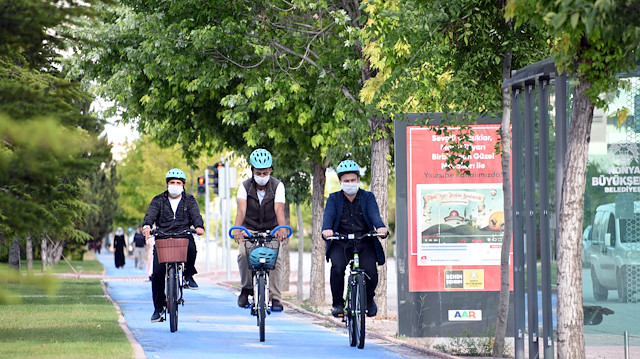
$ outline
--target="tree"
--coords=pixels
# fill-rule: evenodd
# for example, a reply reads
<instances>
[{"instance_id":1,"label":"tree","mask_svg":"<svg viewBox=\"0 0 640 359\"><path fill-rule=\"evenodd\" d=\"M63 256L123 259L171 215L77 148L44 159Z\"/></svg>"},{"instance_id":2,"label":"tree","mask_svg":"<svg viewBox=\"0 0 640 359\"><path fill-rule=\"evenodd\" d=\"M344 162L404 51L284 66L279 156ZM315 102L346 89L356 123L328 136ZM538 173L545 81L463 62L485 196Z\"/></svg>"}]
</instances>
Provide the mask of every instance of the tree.
<instances>
[{"instance_id":1,"label":"tree","mask_svg":"<svg viewBox=\"0 0 640 359\"><path fill-rule=\"evenodd\" d=\"M56 57L58 51L64 48L64 42L72 39L57 30L56 25L70 26L78 16L90 14L92 2L67 1L62 8L54 2L27 0L22 2L3 1L0 22L0 107L2 144L0 142L0 182L2 186L0 193L0 231L3 237L25 239L42 238L44 246L52 235L60 244L67 240L83 242L90 238L88 234L78 229L84 218L93 208L82 201L83 188L81 180L101 166L104 159L93 146L102 128L102 121L88 113L90 96L76 83L65 79ZM45 258L49 252L43 248L42 254Z\"/></svg>"},{"instance_id":2,"label":"tree","mask_svg":"<svg viewBox=\"0 0 640 359\"><path fill-rule=\"evenodd\" d=\"M640 39L640 20L636 15L640 9L640 4L636 2L596 1L550 1L510 0L507 5L507 15L516 20L516 27L529 23L546 28L554 37L554 57L558 71L567 71L578 82L573 88L571 120L569 129L566 160L562 186L562 196L559 209L558 252L557 266L558 270L558 358L585 358L585 346L583 328L584 321L582 304L582 272L574 269L581 267L582 231L583 209L589 138L594 106L605 107L607 103L599 95L616 89L618 85L616 74L626 72L635 67L636 53Z\"/></svg>"},{"instance_id":3,"label":"tree","mask_svg":"<svg viewBox=\"0 0 640 359\"><path fill-rule=\"evenodd\" d=\"M106 9L103 15L104 26L85 28L80 31L87 39L103 42L99 47L83 47L77 73L99 81L102 96L116 100L116 108L126 108L122 114L124 121L136 121L141 132L152 132L156 140L166 145L180 144L187 158L196 158L198 154L226 147L246 153L247 147L260 146L269 148L276 156L296 152L298 160L311 161L313 168L314 231L314 271L322 278L314 276L312 304L324 303L324 242L319 238L324 196L324 172L330 162L327 157L328 148L340 148L340 134L345 134L367 115L354 96L359 90L362 75L357 61L359 54L351 48L343 46L342 35L352 43L350 19L340 3L332 3L296 1L294 7L284 10L267 1L254 3L204 2L187 0L155 4L132 0L124 2L129 8ZM348 10L358 12L357 5Z\"/></svg>"},{"instance_id":4,"label":"tree","mask_svg":"<svg viewBox=\"0 0 640 359\"><path fill-rule=\"evenodd\" d=\"M364 50L377 74L366 83L361 93L366 102L375 104L384 114L393 117L406 112L433 112L456 113L456 116L445 116L439 130L447 132L449 126L460 126L463 135L452 144L447 161L451 166L468 164L460 155L468 155L468 124L473 123L478 115L502 116L501 135L501 148L503 163L503 188L505 193L510 193L510 91L501 89L501 84L510 77L511 66L522 66L547 56L544 33L532 27L523 27L516 32L510 22L504 19L504 1L461 1L404 2L400 4L390 3L369 4L365 10L373 20L364 31L367 45ZM510 197L505 195L505 228L501 261L502 283L494 355L502 356L508 314L509 292L508 260L511 238Z\"/></svg>"}]
</instances>

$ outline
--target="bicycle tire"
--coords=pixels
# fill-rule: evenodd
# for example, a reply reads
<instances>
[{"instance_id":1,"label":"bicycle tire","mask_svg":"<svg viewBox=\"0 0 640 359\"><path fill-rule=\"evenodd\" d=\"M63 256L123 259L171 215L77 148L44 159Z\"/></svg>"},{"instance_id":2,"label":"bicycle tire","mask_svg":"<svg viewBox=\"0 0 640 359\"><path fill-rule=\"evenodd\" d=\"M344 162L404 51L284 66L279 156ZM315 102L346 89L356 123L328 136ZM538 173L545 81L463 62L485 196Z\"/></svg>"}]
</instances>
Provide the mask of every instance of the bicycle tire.
<instances>
[{"instance_id":1,"label":"bicycle tire","mask_svg":"<svg viewBox=\"0 0 640 359\"><path fill-rule=\"evenodd\" d=\"M261 273L258 277L258 318L259 332L260 342L265 342L265 324L266 308L265 291L265 287L266 279L264 273Z\"/></svg>"},{"instance_id":2,"label":"bicycle tire","mask_svg":"<svg viewBox=\"0 0 640 359\"><path fill-rule=\"evenodd\" d=\"M355 309L355 316L354 314L355 322L354 329L355 329L357 341L357 346L359 349L363 349L365 344L365 335L366 327L365 329L366 309L366 285L364 279L364 275L361 274L356 277L356 294L354 297L356 298Z\"/></svg>"},{"instance_id":3,"label":"bicycle tire","mask_svg":"<svg viewBox=\"0 0 640 359\"><path fill-rule=\"evenodd\" d=\"M168 264L167 285L167 294L169 317L170 327L170 331L174 332L178 330L178 288L176 268L176 264L173 263Z\"/></svg>"},{"instance_id":4,"label":"bicycle tire","mask_svg":"<svg viewBox=\"0 0 640 359\"><path fill-rule=\"evenodd\" d=\"M347 293L347 299L344 314L345 318L346 316L347 329L349 337L349 342L350 346L354 347L357 343L357 339L355 326L354 313L355 303L356 305L355 296L355 279L353 275L350 275L348 280Z\"/></svg>"}]
</instances>

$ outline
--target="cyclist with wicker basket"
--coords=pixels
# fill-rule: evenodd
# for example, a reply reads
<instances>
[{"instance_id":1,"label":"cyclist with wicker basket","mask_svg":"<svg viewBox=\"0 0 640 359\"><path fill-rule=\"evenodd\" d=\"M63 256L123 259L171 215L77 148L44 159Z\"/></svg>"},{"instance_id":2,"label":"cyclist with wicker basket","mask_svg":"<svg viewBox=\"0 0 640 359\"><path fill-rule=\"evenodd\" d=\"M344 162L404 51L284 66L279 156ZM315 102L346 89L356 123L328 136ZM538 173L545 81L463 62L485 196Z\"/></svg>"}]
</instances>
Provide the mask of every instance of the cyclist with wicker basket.
<instances>
[{"instance_id":1,"label":"cyclist with wicker basket","mask_svg":"<svg viewBox=\"0 0 640 359\"><path fill-rule=\"evenodd\" d=\"M255 149L250 157L252 177L244 181L237 191L237 214L235 219L234 226L242 226L251 231L260 231L271 230L277 226L285 226L286 222L284 214L285 196L285 189L283 183L270 176L273 169L271 153L264 149ZM232 234L239 247L238 264L242 287L237 303L239 307L249 307L248 297L253 294L252 272L249 267L246 249L244 245L245 236L240 229L236 229ZM274 269L269 272L269 290L272 306L271 311L282 311L283 307L281 303L281 284L283 268L282 259L278 258ZM289 235L285 228L279 228L274 237L279 241L285 240Z\"/></svg>"},{"instance_id":2,"label":"cyclist with wicker basket","mask_svg":"<svg viewBox=\"0 0 640 359\"><path fill-rule=\"evenodd\" d=\"M180 233L194 226L196 234L200 235L204 234L204 223L195 197L185 192L184 187L186 180L186 175L182 170L175 168L168 171L166 175L167 190L153 198L143 221L143 233L146 239L150 236L151 228L154 224L158 230L168 233ZM159 322L166 304L165 287L165 281L166 265L159 263L156 249L154 248L152 283L152 294L154 305L154 312L151 318L151 322ZM193 279L193 275L197 273L195 268L196 252L195 242L192 235L184 235L189 241L184 272L185 285L192 289L197 289L197 285Z\"/></svg>"},{"instance_id":3,"label":"cyclist with wicker basket","mask_svg":"<svg viewBox=\"0 0 640 359\"><path fill-rule=\"evenodd\" d=\"M327 238L332 237L335 232L343 234L351 233L357 236L371 232L376 232L382 235L386 235L388 231L381 218L377 202L373 193L359 188L360 174L360 169L356 162L348 159L340 163L336 170L342 190L331 194L328 199L325 208L322 227L322 237ZM342 317L344 313L344 280L346 268L349 262L353 257L354 240L332 241L327 242L326 257L327 261L331 260L330 284L332 295L332 316ZM378 283L378 276L376 262L380 265L384 264L385 258L382 246L376 237L361 243L359 249L359 266L365 270L366 281L367 316L371 317L377 315L377 306L374 300L375 290Z\"/></svg>"}]
</instances>

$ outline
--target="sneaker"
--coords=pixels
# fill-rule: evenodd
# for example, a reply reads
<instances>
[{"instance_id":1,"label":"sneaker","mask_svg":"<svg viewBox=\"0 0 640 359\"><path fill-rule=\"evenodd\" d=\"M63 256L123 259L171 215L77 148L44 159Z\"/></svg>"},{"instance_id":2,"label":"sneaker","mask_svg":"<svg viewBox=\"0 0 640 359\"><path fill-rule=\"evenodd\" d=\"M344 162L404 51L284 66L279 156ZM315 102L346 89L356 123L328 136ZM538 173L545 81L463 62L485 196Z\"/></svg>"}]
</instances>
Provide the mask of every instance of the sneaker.
<instances>
[{"instance_id":1,"label":"sneaker","mask_svg":"<svg viewBox=\"0 0 640 359\"><path fill-rule=\"evenodd\" d=\"M158 310L156 309L151 317L151 322L161 322L162 320L162 314L164 313L164 309L162 310Z\"/></svg>"},{"instance_id":2,"label":"sneaker","mask_svg":"<svg viewBox=\"0 0 640 359\"><path fill-rule=\"evenodd\" d=\"M371 305L367 305L367 315L368 317L372 317L376 316L377 312L377 306L375 302L373 300Z\"/></svg>"},{"instance_id":3,"label":"sneaker","mask_svg":"<svg viewBox=\"0 0 640 359\"><path fill-rule=\"evenodd\" d=\"M253 289L249 289L243 288L241 291L240 295L238 297L237 303L239 307L244 308L248 307L249 305L248 297L251 293Z\"/></svg>"},{"instance_id":4,"label":"sneaker","mask_svg":"<svg viewBox=\"0 0 640 359\"><path fill-rule=\"evenodd\" d=\"M186 276L184 282L184 287L188 289L192 289L197 290L198 288L198 286L192 276Z\"/></svg>"},{"instance_id":5,"label":"sneaker","mask_svg":"<svg viewBox=\"0 0 640 359\"><path fill-rule=\"evenodd\" d=\"M283 310L283 306L279 300L275 299L272 300L271 311L274 312L282 312Z\"/></svg>"},{"instance_id":6,"label":"sneaker","mask_svg":"<svg viewBox=\"0 0 640 359\"><path fill-rule=\"evenodd\" d=\"M332 310L332 314L333 316L338 318L339 317L343 317L344 315L344 310L343 306L334 306Z\"/></svg>"}]
</instances>

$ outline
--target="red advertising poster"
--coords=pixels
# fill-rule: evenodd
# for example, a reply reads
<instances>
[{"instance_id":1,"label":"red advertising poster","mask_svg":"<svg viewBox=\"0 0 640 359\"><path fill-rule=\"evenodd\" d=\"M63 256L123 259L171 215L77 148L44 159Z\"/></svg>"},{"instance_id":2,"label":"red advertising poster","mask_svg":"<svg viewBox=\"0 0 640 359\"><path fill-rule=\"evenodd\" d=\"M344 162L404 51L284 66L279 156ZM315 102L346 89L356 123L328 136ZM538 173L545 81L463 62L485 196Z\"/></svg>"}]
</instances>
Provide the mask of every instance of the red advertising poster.
<instances>
[{"instance_id":1,"label":"red advertising poster","mask_svg":"<svg viewBox=\"0 0 640 359\"><path fill-rule=\"evenodd\" d=\"M500 262L504 224L504 211L500 155L495 155L495 146L498 140L499 124L479 124L472 126L473 132L469 165L470 174L459 174L454 171L446 171L446 156L444 152L450 143L449 138L425 127L406 126L407 143L408 212L409 290L413 292L474 291L500 291ZM455 128L450 130L453 136L458 133ZM512 267L512 252L509 260Z\"/></svg>"}]
</instances>

